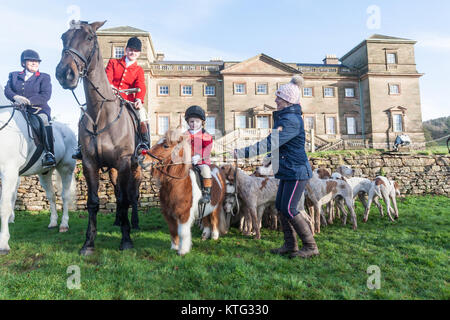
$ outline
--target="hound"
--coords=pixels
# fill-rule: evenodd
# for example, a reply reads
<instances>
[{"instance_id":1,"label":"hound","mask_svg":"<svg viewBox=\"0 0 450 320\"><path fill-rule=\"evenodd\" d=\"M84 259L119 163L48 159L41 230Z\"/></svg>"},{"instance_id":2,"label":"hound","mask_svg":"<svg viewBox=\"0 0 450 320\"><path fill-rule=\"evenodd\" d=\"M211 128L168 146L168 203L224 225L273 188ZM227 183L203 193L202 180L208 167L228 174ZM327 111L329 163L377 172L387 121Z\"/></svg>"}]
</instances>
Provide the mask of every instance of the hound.
<instances>
[{"instance_id":1,"label":"hound","mask_svg":"<svg viewBox=\"0 0 450 320\"><path fill-rule=\"evenodd\" d=\"M253 177L248 175L240 169L237 169L237 173L235 168L230 165L225 165L221 167L226 179L226 180L234 184L235 182L235 174L236 173L236 183L238 187L238 195L243 206L247 208L252 227L251 230L255 232L255 238L260 240L260 232L262 217L265 209L269 206L275 203L279 180L272 177Z\"/></svg>"},{"instance_id":2,"label":"hound","mask_svg":"<svg viewBox=\"0 0 450 320\"><path fill-rule=\"evenodd\" d=\"M363 222L367 222L370 210L372 200L376 197L382 197L386 205L386 209L389 217L391 221L395 221L394 220L391 215L391 211L395 215L395 219L398 219L398 210L396 200L396 196L400 194L398 183L390 180L387 177L379 176L371 183L371 187L368 194L368 202L365 211L364 215ZM377 205L379 209L380 214L383 218L383 209L381 205ZM392 199L393 209L390 204L390 200Z\"/></svg>"},{"instance_id":3,"label":"hound","mask_svg":"<svg viewBox=\"0 0 450 320\"><path fill-rule=\"evenodd\" d=\"M308 182L306 186L307 194L313 205L314 209L314 214L311 218L314 224L314 232L320 233L320 219L321 215L325 220L322 206L339 196L342 197L346 205L350 212L354 231L357 227L356 215L354 209L352 188L346 182L341 180L320 179L317 169L313 172L313 177ZM343 224L346 224L347 215L344 209L342 202L338 201L337 204L340 209L344 212Z\"/></svg>"}]
</instances>

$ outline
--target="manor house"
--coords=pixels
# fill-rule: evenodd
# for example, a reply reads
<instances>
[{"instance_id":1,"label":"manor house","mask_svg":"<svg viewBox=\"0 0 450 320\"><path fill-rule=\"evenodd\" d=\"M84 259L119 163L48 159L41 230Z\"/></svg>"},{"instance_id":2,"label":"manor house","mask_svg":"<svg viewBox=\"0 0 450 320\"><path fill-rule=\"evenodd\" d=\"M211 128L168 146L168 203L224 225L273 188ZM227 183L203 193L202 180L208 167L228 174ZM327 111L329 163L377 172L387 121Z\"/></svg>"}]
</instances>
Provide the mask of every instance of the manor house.
<instances>
[{"instance_id":1,"label":"manor house","mask_svg":"<svg viewBox=\"0 0 450 320\"><path fill-rule=\"evenodd\" d=\"M321 63L282 62L262 53L243 61L223 61L217 58L206 61L166 61L163 54L156 51L149 32L126 26L104 29L97 32L100 46L105 65L110 58L122 58L128 37L139 36L144 46L138 62L145 72L148 91L145 105L149 113L152 141L156 141L170 127L185 126L184 113L187 107L195 104L204 108L207 113L206 129L215 135L217 141L231 135L235 138L254 140L265 136L272 125L272 111L276 109L274 93L279 86L290 81L293 75L301 73L305 80L301 102L308 144L313 140L317 150L344 148L364 148L391 149L396 136L402 134L409 135L413 143L421 144L425 142L422 125L419 78L423 75L416 70L414 51L416 41L376 34L364 40L342 57L327 54Z\"/></svg>"}]
</instances>

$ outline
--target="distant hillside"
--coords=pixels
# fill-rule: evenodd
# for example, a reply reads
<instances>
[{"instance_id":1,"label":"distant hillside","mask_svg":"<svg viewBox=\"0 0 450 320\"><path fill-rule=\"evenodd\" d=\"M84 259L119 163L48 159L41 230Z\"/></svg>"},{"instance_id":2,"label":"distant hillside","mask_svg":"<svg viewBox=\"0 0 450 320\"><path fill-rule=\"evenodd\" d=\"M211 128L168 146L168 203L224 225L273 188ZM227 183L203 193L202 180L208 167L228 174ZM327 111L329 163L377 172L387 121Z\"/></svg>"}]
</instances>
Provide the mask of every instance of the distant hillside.
<instances>
[{"instance_id":1,"label":"distant hillside","mask_svg":"<svg viewBox=\"0 0 450 320\"><path fill-rule=\"evenodd\" d=\"M430 141L436 139L446 136L450 134L450 116L448 117L444 117L430 120L423 122L424 133L426 141ZM433 145L445 145L447 139L444 139L432 144Z\"/></svg>"}]
</instances>

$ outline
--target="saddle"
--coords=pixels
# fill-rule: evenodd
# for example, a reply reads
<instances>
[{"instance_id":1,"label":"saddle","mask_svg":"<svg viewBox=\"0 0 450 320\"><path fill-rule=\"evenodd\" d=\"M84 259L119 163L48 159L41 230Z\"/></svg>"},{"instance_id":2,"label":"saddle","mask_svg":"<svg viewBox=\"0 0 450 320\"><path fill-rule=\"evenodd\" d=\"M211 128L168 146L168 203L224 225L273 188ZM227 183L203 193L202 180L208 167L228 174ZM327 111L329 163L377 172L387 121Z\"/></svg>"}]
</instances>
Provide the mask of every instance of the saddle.
<instances>
[{"instance_id":1,"label":"saddle","mask_svg":"<svg viewBox=\"0 0 450 320\"><path fill-rule=\"evenodd\" d=\"M24 168L20 170L19 175L21 175L31 168L41 156L44 150L44 146L43 142L42 142L45 136L45 128L44 124L42 120L39 116L30 113L25 110L20 108L19 110L22 114L27 124L28 134L30 138L32 138L36 146L36 149L31 158Z\"/></svg>"},{"instance_id":2,"label":"saddle","mask_svg":"<svg viewBox=\"0 0 450 320\"><path fill-rule=\"evenodd\" d=\"M24 115L25 119L26 119L27 123L31 129L32 135L29 136L33 138L36 147L38 147L41 145L43 140L45 136L44 129L45 131L45 126L42 120L39 116L24 111L22 111L27 113L27 115Z\"/></svg>"},{"instance_id":3,"label":"saddle","mask_svg":"<svg viewBox=\"0 0 450 320\"><path fill-rule=\"evenodd\" d=\"M141 143L142 143L143 139L140 128L140 118L139 114L132 104L131 102L125 100L121 103L125 103L126 108L129 113L134 121L135 135L136 147L135 154L137 154L137 152Z\"/></svg>"}]
</instances>

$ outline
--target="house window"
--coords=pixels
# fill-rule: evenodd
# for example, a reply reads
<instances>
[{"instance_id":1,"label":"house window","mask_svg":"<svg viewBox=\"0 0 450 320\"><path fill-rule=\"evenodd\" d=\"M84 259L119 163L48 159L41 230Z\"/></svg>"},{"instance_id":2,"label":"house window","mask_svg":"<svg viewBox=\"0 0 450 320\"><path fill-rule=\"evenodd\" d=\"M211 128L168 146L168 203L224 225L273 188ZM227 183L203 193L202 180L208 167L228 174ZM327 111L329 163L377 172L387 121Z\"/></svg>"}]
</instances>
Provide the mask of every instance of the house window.
<instances>
[{"instance_id":1,"label":"house window","mask_svg":"<svg viewBox=\"0 0 450 320\"><path fill-rule=\"evenodd\" d=\"M345 97L350 98L354 98L355 96L355 89L353 88L345 88Z\"/></svg>"},{"instance_id":2,"label":"house window","mask_svg":"<svg viewBox=\"0 0 450 320\"><path fill-rule=\"evenodd\" d=\"M286 82L280 82L282 83L277 83L277 90L279 90L281 86L285 85L286 84L288 83Z\"/></svg>"},{"instance_id":3,"label":"house window","mask_svg":"<svg viewBox=\"0 0 450 320\"><path fill-rule=\"evenodd\" d=\"M263 129L268 129L270 128L270 124L269 121L270 117L268 116L257 116L256 119L256 128Z\"/></svg>"},{"instance_id":4,"label":"house window","mask_svg":"<svg viewBox=\"0 0 450 320\"><path fill-rule=\"evenodd\" d=\"M352 135L356 134L356 119L353 117L347 117L346 119L347 129L347 133L348 135Z\"/></svg>"},{"instance_id":5,"label":"house window","mask_svg":"<svg viewBox=\"0 0 450 320\"><path fill-rule=\"evenodd\" d=\"M205 96L215 96L215 86L205 86L205 90L204 92Z\"/></svg>"},{"instance_id":6,"label":"house window","mask_svg":"<svg viewBox=\"0 0 450 320\"><path fill-rule=\"evenodd\" d=\"M389 94L392 95L399 95L400 93L400 86L397 84L389 84Z\"/></svg>"},{"instance_id":7,"label":"house window","mask_svg":"<svg viewBox=\"0 0 450 320\"><path fill-rule=\"evenodd\" d=\"M387 64L397 64L397 57L396 53L387 53Z\"/></svg>"},{"instance_id":8,"label":"house window","mask_svg":"<svg viewBox=\"0 0 450 320\"><path fill-rule=\"evenodd\" d=\"M192 85L182 85L181 91L181 95L184 96L192 96Z\"/></svg>"},{"instance_id":9,"label":"house window","mask_svg":"<svg viewBox=\"0 0 450 320\"><path fill-rule=\"evenodd\" d=\"M246 84L244 83L235 83L234 86L234 94L246 94Z\"/></svg>"},{"instance_id":10,"label":"house window","mask_svg":"<svg viewBox=\"0 0 450 320\"><path fill-rule=\"evenodd\" d=\"M330 87L325 87L324 90L324 97L334 97L334 88Z\"/></svg>"},{"instance_id":11,"label":"house window","mask_svg":"<svg viewBox=\"0 0 450 320\"><path fill-rule=\"evenodd\" d=\"M168 96L169 94L169 86L167 85L162 85L158 86L158 94L161 96Z\"/></svg>"},{"instance_id":12,"label":"house window","mask_svg":"<svg viewBox=\"0 0 450 320\"><path fill-rule=\"evenodd\" d=\"M159 115L158 118L158 135L164 135L167 131L169 128L169 116L165 115Z\"/></svg>"},{"instance_id":13,"label":"house window","mask_svg":"<svg viewBox=\"0 0 450 320\"><path fill-rule=\"evenodd\" d=\"M309 88L303 88L303 96L306 97L313 97L313 88L311 87L307 87Z\"/></svg>"},{"instance_id":14,"label":"house window","mask_svg":"<svg viewBox=\"0 0 450 320\"><path fill-rule=\"evenodd\" d=\"M216 124L216 117L214 116L207 116L206 118L206 122L205 129L209 134L213 135L215 134Z\"/></svg>"},{"instance_id":15,"label":"house window","mask_svg":"<svg viewBox=\"0 0 450 320\"><path fill-rule=\"evenodd\" d=\"M401 114L394 114L393 117L393 126L394 132L403 132L403 118Z\"/></svg>"},{"instance_id":16,"label":"house window","mask_svg":"<svg viewBox=\"0 0 450 320\"><path fill-rule=\"evenodd\" d=\"M235 128L237 129L241 128L245 128L247 127L246 120L246 116L244 115L236 115L235 118Z\"/></svg>"},{"instance_id":17,"label":"house window","mask_svg":"<svg viewBox=\"0 0 450 320\"><path fill-rule=\"evenodd\" d=\"M304 121L305 125L305 130L310 131L308 130L314 129L314 118L312 117L305 117Z\"/></svg>"},{"instance_id":18,"label":"house window","mask_svg":"<svg viewBox=\"0 0 450 320\"><path fill-rule=\"evenodd\" d=\"M260 83L256 84L256 94L259 95L267 95L268 93L268 87L267 83Z\"/></svg>"},{"instance_id":19,"label":"house window","mask_svg":"<svg viewBox=\"0 0 450 320\"><path fill-rule=\"evenodd\" d=\"M326 133L328 134L332 134L332 135L336 134L335 118L333 117L327 117L326 120Z\"/></svg>"},{"instance_id":20,"label":"house window","mask_svg":"<svg viewBox=\"0 0 450 320\"><path fill-rule=\"evenodd\" d=\"M114 47L114 57L119 59L123 57L124 55L124 47L120 46L116 47Z\"/></svg>"}]
</instances>

